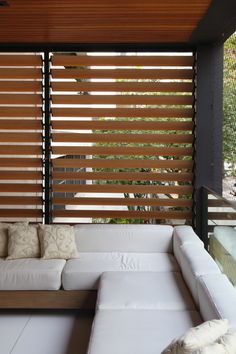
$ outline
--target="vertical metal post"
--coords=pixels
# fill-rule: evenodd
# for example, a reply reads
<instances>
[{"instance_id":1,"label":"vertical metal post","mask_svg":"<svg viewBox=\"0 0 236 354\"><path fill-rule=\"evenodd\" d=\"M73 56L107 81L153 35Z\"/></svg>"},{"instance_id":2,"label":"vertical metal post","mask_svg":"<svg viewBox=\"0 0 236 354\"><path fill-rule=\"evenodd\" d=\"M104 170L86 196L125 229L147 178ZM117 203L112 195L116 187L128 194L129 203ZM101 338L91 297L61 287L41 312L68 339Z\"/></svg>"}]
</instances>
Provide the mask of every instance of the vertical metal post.
<instances>
[{"instance_id":1,"label":"vertical metal post","mask_svg":"<svg viewBox=\"0 0 236 354\"><path fill-rule=\"evenodd\" d=\"M195 229L200 238L204 238L203 222L202 218L205 207L202 192L202 187L205 186L220 194L222 193L222 134L223 112L223 45L212 45L208 44L197 47L197 76L196 99L196 110L195 145L196 149L195 154L195 181L194 185L195 193Z\"/></svg>"},{"instance_id":2,"label":"vertical metal post","mask_svg":"<svg viewBox=\"0 0 236 354\"><path fill-rule=\"evenodd\" d=\"M44 224L50 224L51 220L51 121L50 117L51 113L50 94L50 59L49 52L44 52Z\"/></svg>"}]
</instances>

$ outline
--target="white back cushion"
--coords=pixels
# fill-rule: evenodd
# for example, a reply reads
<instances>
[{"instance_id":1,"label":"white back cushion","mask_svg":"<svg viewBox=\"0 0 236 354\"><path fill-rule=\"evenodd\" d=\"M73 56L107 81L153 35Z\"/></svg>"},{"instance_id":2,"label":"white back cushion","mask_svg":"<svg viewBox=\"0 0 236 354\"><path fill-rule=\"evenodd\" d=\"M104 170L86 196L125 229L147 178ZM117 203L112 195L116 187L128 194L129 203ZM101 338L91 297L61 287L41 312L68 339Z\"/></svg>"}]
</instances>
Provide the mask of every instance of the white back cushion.
<instances>
[{"instance_id":1,"label":"white back cushion","mask_svg":"<svg viewBox=\"0 0 236 354\"><path fill-rule=\"evenodd\" d=\"M75 230L75 238L77 246L79 252L122 252L157 253L172 253L172 239L173 227L166 225L153 225L107 224L92 224L88 225L76 225Z\"/></svg>"},{"instance_id":2,"label":"white back cushion","mask_svg":"<svg viewBox=\"0 0 236 354\"><path fill-rule=\"evenodd\" d=\"M190 290L197 306L199 303L197 288L197 278L202 275L209 274L220 274L219 268L207 251L200 245L196 244L190 244L185 244L180 247L180 252L181 250L180 257L181 257L180 261L180 265L183 276Z\"/></svg>"},{"instance_id":3,"label":"white back cushion","mask_svg":"<svg viewBox=\"0 0 236 354\"><path fill-rule=\"evenodd\" d=\"M216 318L221 319L225 318L229 320L230 325L236 328L236 290L225 275L221 274L207 274L209 275L204 275L198 278L197 285L198 294L201 314L204 320L210 320Z\"/></svg>"},{"instance_id":4,"label":"white back cushion","mask_svg":"<svg viewBox=\"0 0 236 354\"><path fill-rule=\"evenodd\" d=\"M175 257L177 260L180 265L180 262L181 255L180 247L184 244L193 243L199 245L204 248L204 244L193 230L191 226L181 225L183 226L178 226L174 227L173 234L173 250Z\"/></svg>"}]
</instances>

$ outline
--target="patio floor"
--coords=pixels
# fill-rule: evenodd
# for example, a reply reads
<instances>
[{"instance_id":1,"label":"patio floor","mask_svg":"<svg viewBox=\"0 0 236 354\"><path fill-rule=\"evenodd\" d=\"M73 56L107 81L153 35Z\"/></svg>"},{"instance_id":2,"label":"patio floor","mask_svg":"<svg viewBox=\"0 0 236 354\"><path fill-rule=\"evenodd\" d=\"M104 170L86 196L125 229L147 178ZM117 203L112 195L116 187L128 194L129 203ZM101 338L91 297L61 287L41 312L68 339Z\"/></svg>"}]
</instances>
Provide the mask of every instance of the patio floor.
<instances>
[{"instance_id":1,"label":"patio floor","mask_svg":"<svg viewBox=\"0 0 236 354\"><path fill-rule=\"evenodd\" d=\"M26 311L15 312L11 311L0 311L0 353L5 354L86 354L89 337L94 314L86 312L58 311L51 312L47 311Z\"/></svg>"}]
</instances>

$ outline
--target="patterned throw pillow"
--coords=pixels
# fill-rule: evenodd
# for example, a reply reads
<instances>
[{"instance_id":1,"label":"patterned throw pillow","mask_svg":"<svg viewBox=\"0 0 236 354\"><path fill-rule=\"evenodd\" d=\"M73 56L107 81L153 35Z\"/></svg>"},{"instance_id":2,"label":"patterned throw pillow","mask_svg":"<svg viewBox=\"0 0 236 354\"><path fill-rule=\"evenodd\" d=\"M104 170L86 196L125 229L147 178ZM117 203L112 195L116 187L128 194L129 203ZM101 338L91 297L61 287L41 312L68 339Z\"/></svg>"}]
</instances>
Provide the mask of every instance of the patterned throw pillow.
<instances>
[{"instance_id":1,"label":"patterned throw pillow","mask_svg":"<svg viewBox=\"0 0 236 354\"><path fill-rule=\"evenodd\" d=\"M22 258L36 258L40 256L40 252L39 241L37 232L37 228L38 227L24 224L13 224L8 227L8 238L9 236L8 245L8 260Z\"/></svg>"},{"instance_id":2,"label":"patterned throw pillow","mask_svg":"<svg viewBox=\"0 0 236 354\"><path fill-rule=\"evenodd\" d=\"M176 340L171 343L161 354L192 354L196 352L202 348L209 346L215 342L222 336L226 333L229 327L228 320L221 319L223 320L215 320L207 321L196 327L189 329L183 336Z\"/></svg>"},{"instance_id":3,"label":"patterned throw pillow","mask_svg":"<svg viewBox=\"0 0 236 354\"><path fill-rule=\"evenodd\" d=\"M75 241L74 228L70 226L66 225L39 225L39 229L38 229L41 248L41 257L44 259L51 259L56 258L63 259L78 258L78 253Z\"/></svg>"}]
</instances>

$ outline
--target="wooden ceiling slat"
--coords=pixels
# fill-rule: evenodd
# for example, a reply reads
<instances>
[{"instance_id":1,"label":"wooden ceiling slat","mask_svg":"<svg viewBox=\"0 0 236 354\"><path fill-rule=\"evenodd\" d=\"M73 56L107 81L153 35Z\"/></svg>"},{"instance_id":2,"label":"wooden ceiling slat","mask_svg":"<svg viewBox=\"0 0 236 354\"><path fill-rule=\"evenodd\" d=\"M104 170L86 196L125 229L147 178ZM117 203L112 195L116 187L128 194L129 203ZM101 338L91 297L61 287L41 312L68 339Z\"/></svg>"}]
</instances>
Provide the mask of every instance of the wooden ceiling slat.
<instances>
[{"instance_id":1,"label":"wooden ceiling slat","mask_svg":"<svg viewBox=\"0 0 236 354\"><path fill-rule=\"evenodd\" d=\"M2 8L0 14L0 43L122 43L187 43L191 35L209 7L211 0L195 0L191 1L187 0L147 0L144 4L143 0L99 0L66 0L42 0L38 1L30 0L10 0L10 7Z\"/></svg>"}]
</instances>

